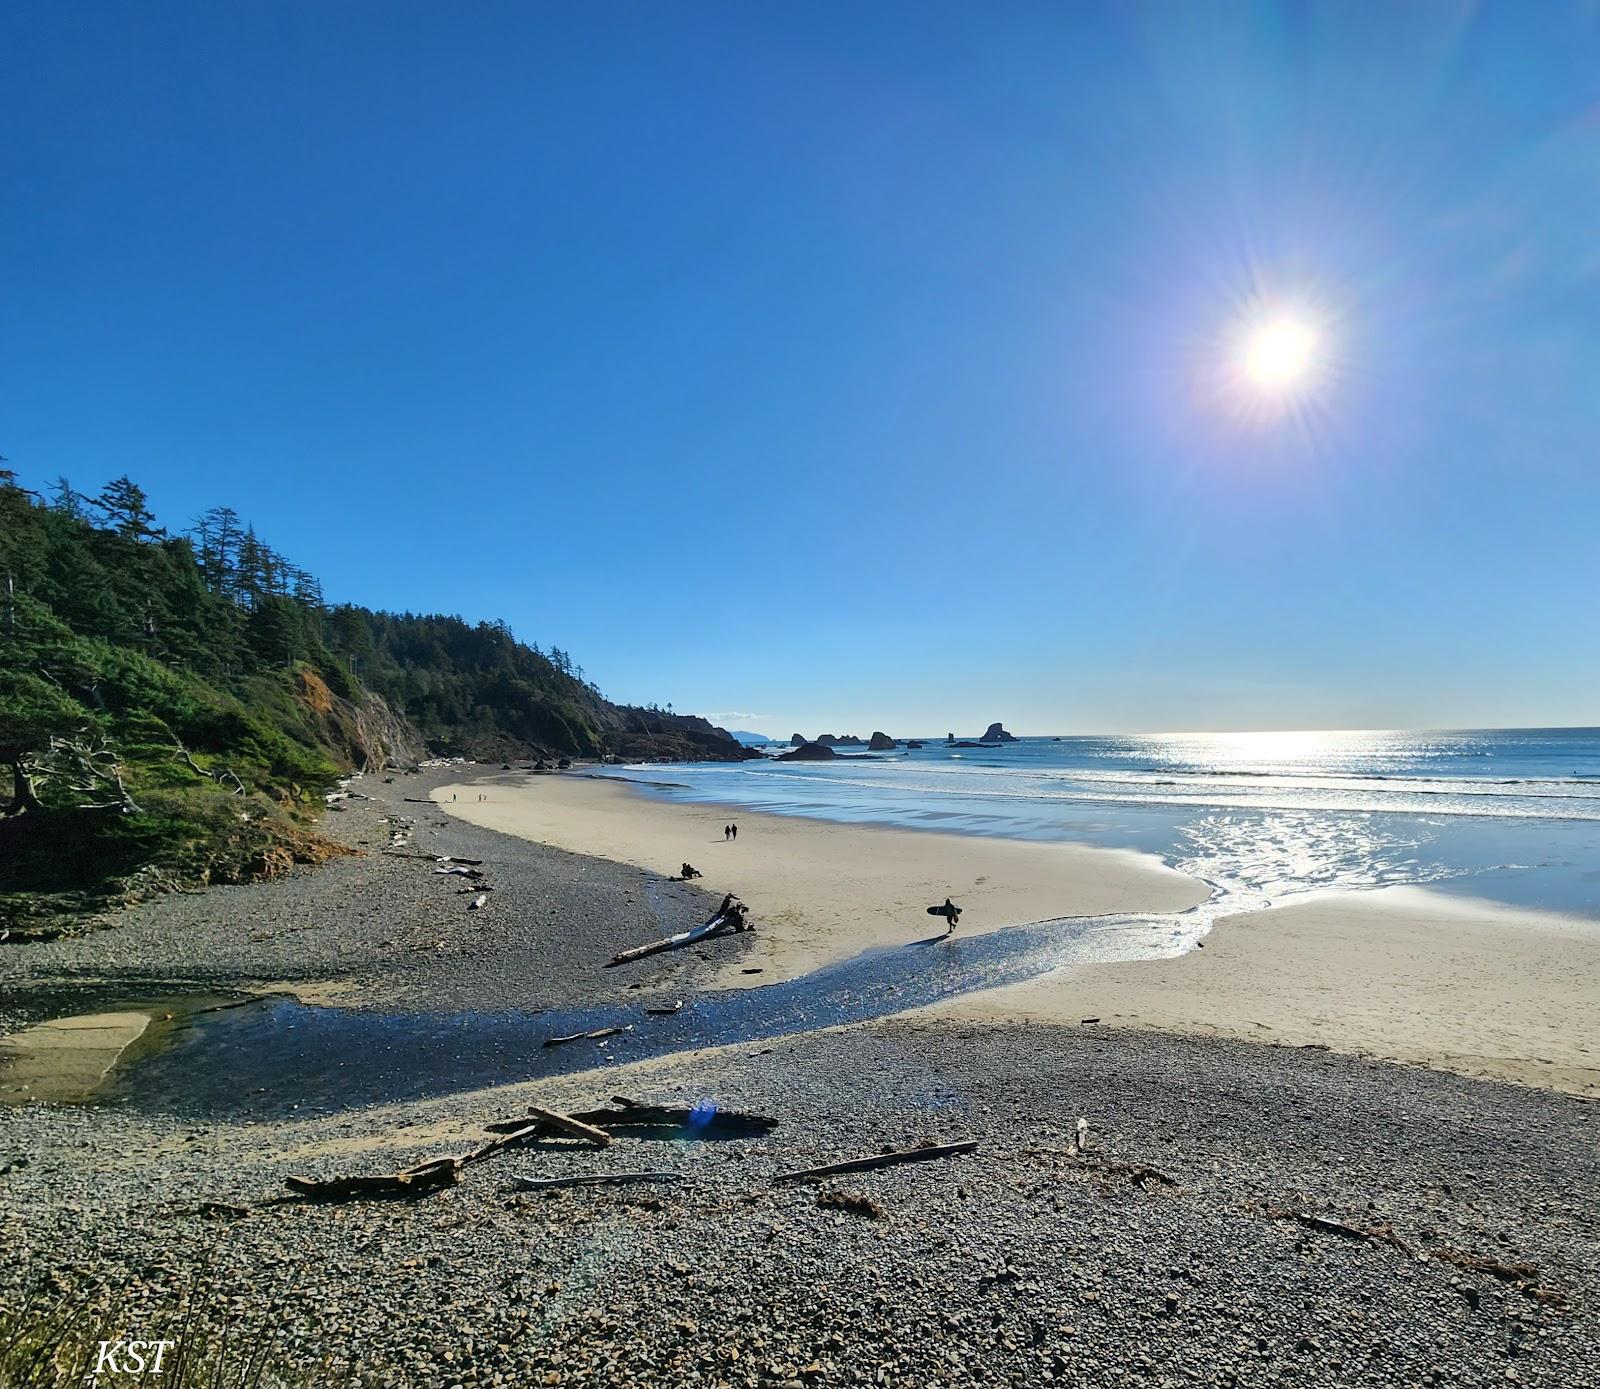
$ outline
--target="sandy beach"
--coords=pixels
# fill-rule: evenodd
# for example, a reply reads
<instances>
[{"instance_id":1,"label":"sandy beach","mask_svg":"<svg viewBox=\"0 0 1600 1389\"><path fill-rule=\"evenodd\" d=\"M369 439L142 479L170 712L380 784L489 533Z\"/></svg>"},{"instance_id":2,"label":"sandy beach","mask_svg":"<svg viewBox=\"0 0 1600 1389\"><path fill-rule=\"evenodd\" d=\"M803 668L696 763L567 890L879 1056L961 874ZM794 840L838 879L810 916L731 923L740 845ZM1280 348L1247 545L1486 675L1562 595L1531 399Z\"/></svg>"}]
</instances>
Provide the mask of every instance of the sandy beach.
<instances>
[{"instance_id":1,"label":"sandy beach","mask_svg":"<svg viewBox=\"0 0 1600 1389\"><path fill-rule=\"evenodd\" d=\"M967 995L927 1011L970 1021L1078 1022L1091 1015L1110 1025L1320 1047L1598 1096L1600 1087L1600 924L1410 888L1370 892L1331 895L1219 921L1199 950L1171 959L1063 970L1019 985Z\"/></svg>"},{"instance_id":2,"label":"sandy beach","mask_svg":"<svg viewBox=\"0 0 1600 1389\"><path fill-rule=\"evenodd\" d=\"M668 875L688 861L705 875L697 884L715 894L734 892L750 907L758 928L754 945L720 979L729 986L750 985L742 969L760 967L764 984L792 978L871 948L901 946L944 930L924 909L949 895L964 908L958 929L963 936L1064 916L1182 911L1207 899L1208 888L1148 855L1100 848L973 837L805 819L652 799L622 783L586 776L534 776L442 785L431 793L440 808L476 825ZM738 840L725 842L721 828L733 818L739 825Z\"/></svg>"},{"instance_id":3,"label":"sandy beach","mask_svg":"<svg viewBox=\"0 0 1600 1389\"><path fill-rule=\"evenodd\" d=\"M1201 948L1178 957L1079 966L931 1006L940 1015L969 1022L1077 1023L1090 1016L1112 1025L1330 1049L1595 1096L1600 1088L1600 924L1411 888L1314 896L1283 907L1221 918ZM750 985L743 968L762 967L761 982L776 982L872 947L905 945L938 928L922 909L948 893L967 907L959 927L963 936L1057 916L1182 910L1204 899L1204 886L1146 856L1110 850L841 824L662 801L598 777L541 777L440 786L432 795L449 812L476 825L660 872L693 861L711 892L735 891L750 904L760 925L755 945L720 969L716 984ZM733 817L742 827L738 842L725 843L720 829Z\"/></svg>"}]
</instances>

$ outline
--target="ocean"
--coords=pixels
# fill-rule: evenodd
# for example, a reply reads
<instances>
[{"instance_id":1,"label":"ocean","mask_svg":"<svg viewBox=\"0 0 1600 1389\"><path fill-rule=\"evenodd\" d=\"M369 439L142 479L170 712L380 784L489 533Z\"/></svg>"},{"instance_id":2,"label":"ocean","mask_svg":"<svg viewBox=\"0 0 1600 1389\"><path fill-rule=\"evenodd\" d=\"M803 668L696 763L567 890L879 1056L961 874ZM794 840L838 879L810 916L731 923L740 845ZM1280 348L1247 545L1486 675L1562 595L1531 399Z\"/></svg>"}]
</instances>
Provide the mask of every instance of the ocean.
<instances>
[{"instance_id":1,"label":"ocean","mask_svg":"<svg viewBox=\"0 0 1600 1389\"><path fill-rule=\"evenodd\" d=\"M1211 884L1230 909L1266 906L1309 892L1414 885L1516 905L1600 918L1600 728L1495 730L1306 732L1030 737L996 748L948 748L942 736L925 738L923 748L819 763L758 762L609 768L651 795L832 820L1038 840L1056 840L1145 851Z\"/></svg>"}]
</instances>

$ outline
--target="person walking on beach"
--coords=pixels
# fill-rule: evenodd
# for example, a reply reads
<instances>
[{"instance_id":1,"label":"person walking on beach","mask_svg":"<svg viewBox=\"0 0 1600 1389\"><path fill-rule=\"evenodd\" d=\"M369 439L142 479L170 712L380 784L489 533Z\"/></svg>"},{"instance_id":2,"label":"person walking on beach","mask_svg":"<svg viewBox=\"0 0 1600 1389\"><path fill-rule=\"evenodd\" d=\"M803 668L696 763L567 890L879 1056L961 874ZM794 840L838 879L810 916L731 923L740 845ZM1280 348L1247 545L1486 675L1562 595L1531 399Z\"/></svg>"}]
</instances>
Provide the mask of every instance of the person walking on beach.
<instances>
[{"instance_id":1,"label":"person walking on beach","mask_svg":"<svg viewBox=\"0 0 1600 1389\"><path fill-rule=\"evenodd\" d=\"M738 828L736 824L730 825L732 840L737 840Z\"/></svg>"},{"instance_id":2,"label":"person walking on beach","mask_svg":"<svg viewBox=\"0 0 1600 1389\"><path fill-rule=\"evenodd\" d=\"M947 923L946 936L952 935L954 931L962 909L954 904L948 895L943 904L938 906L931 906L926 909L929 915L945 917Z\"/></svg>"},{"instance_id":3,"label":"person walking on beach","mask_svg":"<svg viewBox=\"0 0 1600 1389\"><path fill-rule=\"evenodd\" d=\"M725 823L724 830L724 835L725 843L730 837L730 826Z\"/></svg>"}]
</instances>

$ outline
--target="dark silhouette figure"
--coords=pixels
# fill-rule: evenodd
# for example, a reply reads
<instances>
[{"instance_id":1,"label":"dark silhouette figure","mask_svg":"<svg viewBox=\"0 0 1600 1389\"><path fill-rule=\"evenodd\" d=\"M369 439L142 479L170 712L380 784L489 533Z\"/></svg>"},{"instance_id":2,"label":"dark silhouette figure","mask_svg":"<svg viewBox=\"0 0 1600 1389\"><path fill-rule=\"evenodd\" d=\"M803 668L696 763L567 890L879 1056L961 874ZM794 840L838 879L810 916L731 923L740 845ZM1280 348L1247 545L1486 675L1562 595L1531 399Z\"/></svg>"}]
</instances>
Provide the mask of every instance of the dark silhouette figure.
<instances>
[{"instance_id":1,"label":"dark silhouette figure","mask_svg":"<svg viewBox=\"0 0 1600 1389\"><path fill-rule=\"evenodd\" d=\"M947 897L942 905L936 906L931 906L926 909L929 915L945 917L947 924L947 934L953 933L962 910Z\"/></svg>"},{"instance_id":2,"label":"dark silhouette figure","mask_svg":"<svg viewBox=\"0 0 1600 1389\"><path fill-rule=\"evenodd\" d=\"M737 839L738 829L737 825L733 824L730 828L732 837L735 841Z\"/></svg>"},{"instance_id":3,"label":"dark silhouette figure","mask_svg":"<svg viewBox=\"0 0 1600 1389\"><path fill-rule=\"evenodd\" d=\"M724 837L726 842L730 838L731 832L731 826L726 824L724 825Z\"/></svg>"},{"instance_id":4,"label":"dark silhouette figure","mask_svg":"<svg viewBox=\"0 0 1600 1389\"><path fill-rule=\"evenodd\" d=\"M689 880L703 876L691 863L683 862L681 869L681 878L684 880Z\"/></svg>"}]
</instances>

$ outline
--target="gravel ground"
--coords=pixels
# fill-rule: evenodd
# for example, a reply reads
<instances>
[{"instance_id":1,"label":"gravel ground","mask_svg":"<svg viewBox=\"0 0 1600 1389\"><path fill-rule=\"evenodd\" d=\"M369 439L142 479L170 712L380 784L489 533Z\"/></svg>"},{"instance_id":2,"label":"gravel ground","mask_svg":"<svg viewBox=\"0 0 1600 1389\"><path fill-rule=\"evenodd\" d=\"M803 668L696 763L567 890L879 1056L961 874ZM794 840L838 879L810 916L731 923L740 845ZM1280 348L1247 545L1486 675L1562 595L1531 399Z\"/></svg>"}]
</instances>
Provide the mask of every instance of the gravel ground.
<instances>
[{"instance_id":1,"label":"gravel ground","mask_svg":"<svg viewBox=\"0 0 1600 1389\"><path fill-rule=\"evenodd\" d=\"M1573 1097L1303 1050L1088 1028L967 1027L910 1016L504 1088L292 1122L193 1122L119 1106L0 1109L0 1313L43 1295L103 1302L115 1331L156 1335L190 1293L326 1385L721 1385L1208 1384L1600 1386L1600 1110ZM397 799L425 783L404 777L328 819L351 843L382 847L398 814L414 819L412 851L485 858L493 901L480 915L424 862L370 855L280 882L149 903L107 933L0 953L0 987L17 1016L92 980L115 992L342 980L350 1006L529 1007L601 1000L627 989L596 963L650 933L704 918L711 904L696 890L468 827ZM284 1176L376 1172L476 1145L486 1123L532 1103L591 1108L618 1090L649 1100L703 1100L779 1115L782 1125L763 1140L541 1144L469 1169L462 1186L415 1201L318 1206L282 1198ZM773 1185L775 1172L897 1146L978 1137L977 1154L795 1185ZM516 1194L510 1178L643 1168L680 1171L682 1183ZM1079 1115L1091 1121L1091 1154L1159 1168L1175 1185L1075 1162L1069 1142ZM690 953L663 958L651 986L680 991L705 965ZM817 1205L819 1190L862 1195L882 1208L877 1217ZM1398 1242L1306 1227L1286 1210L1393 1234ZM1505 1274L1462 1267L1451 1256L1495 1261Z\"/></svg>"},{"instance_id":2,"label":"gravel ground","mask_svg":"<svg viewBox=\"0 0 1600 1389\"><path fill-rule=\"evenodd\" d=\"M589 858L474 827L405 797L425 798L432 787L473 773L460 765L417 775L359 779L352 785L358 795L324 818L325 832L364 853L275 881L158 898L117 916L112 929L40 944L0 947L0 1027L55 1010L64 989L86 997L137 998L182 990L246 989L269 983L303 986L337 982L339 1006L455 1009L549 1008L684 992L712 973L692 952L674 953L620 976L600 968L618 949L707 920L719 900L694 887L604 860ZM467 879L437 875L429 863L384 852L396 828L406 835L400 853L483 859L484 877L469 890ZM480 884L491 889L484 912L466 910ZM719 959L747 944L736 938L719 943Z\"/></svg>"},{"instance_id":3,"label":"gravel ground","mask_svg":"<svg viewBox=\"0 0 1600 1389\"><path fill-rule=\"evenodd\" d=\"M1321 1053L1091 1029L1007 1027L977 1030L893 1020L525 1086L296 1124L194 1126L136 1113L41 1107L3 1116L0 1161L28 1159L1 1177L4 1299L45 1287L83 1297L104 1290L130 1328L144 1327L195 1281L292 1360L320 1362L315 1381L426 1386L505 1384L1033 1384L1600 1385L1596 1107L1570 1097ZM464 1149L527 1100L576 1109L623 1088L645 1100L699 1099L780 1114L782 1125L762 1141L550 1143L470 1168L461 1187L410 1203L261 1205L291 1172L336 1176ZM775 1172L921 1141L980 1137L978 1154L836 1178L821 1185L774 1186ZM510 1177L644 1168L682 1171L682 1184L514 1194ZM1176 1187L1079 1166L1067 1154L1077 1115L1091 1120L1091 1152L1156 1166ZM1310 1229L1266 1211L1291 1208L1398 1235L1406 1247ZM1525 1285L1451 1264L1439 1250L1538 1266ZM884 1209L880 1219L817 1206L819 1189L866 1195ZM249 1207L244 1214L204 1215L202 1199Z\"/></svg>"}]
</instances>

